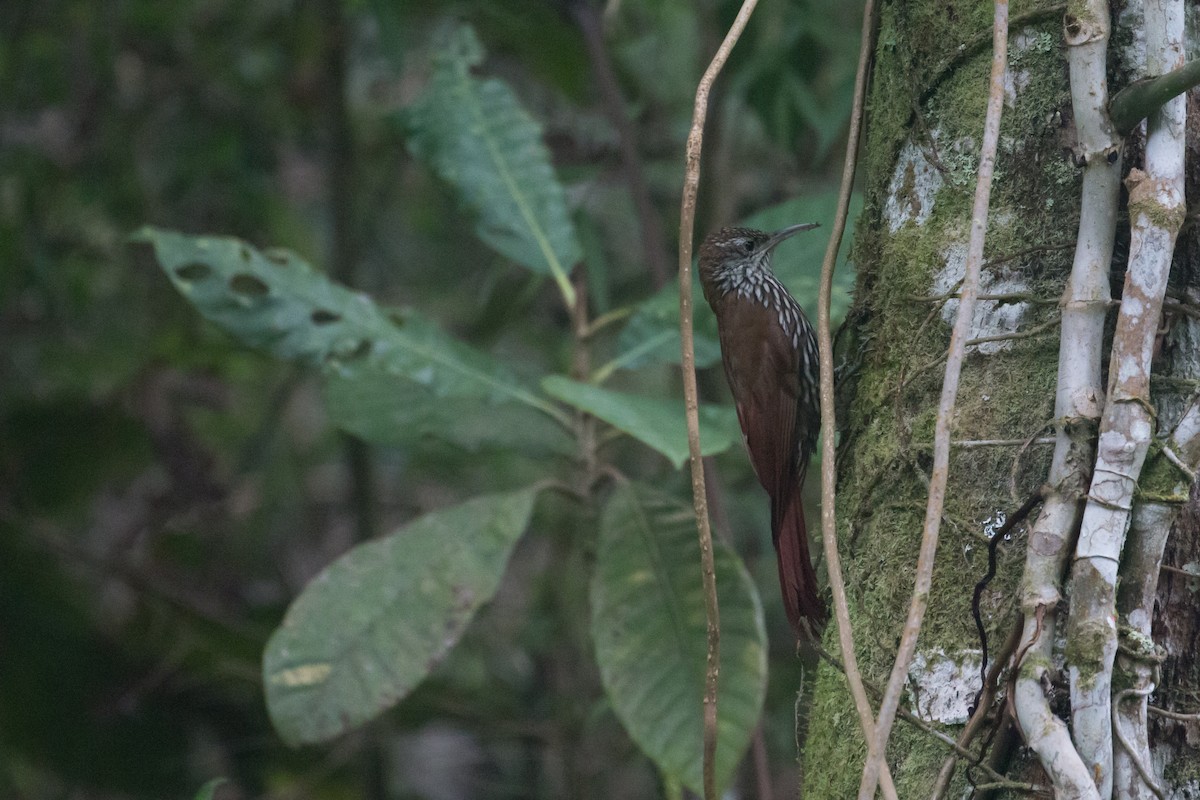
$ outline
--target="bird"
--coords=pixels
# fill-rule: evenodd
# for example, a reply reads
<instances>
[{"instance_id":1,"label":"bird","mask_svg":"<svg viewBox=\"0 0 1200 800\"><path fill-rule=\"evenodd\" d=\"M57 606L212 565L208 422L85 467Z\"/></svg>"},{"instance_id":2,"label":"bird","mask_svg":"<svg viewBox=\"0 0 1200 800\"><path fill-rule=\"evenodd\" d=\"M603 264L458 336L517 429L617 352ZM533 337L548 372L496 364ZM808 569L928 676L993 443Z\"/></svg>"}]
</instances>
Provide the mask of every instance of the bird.
<instances>
[{"instance_id":1,"label":"bird","mask_svg":"<svg viewBox=\"0 0 1200 800\"><path fill-rule=\"evenodd\" d=\"M726 227L708 235L700 246L698 269L703 294L716 316L723 366L754 473L770 498L772 535L784 605L790 625L800 639L816 638L828 619L810 556L802 499L802 482L820 430L819 359L815 333L802 309L771 269L772 250L791 235L817 227L816 222L788 226L774 233L743 227Z\"/></svg>"}]
</instances>

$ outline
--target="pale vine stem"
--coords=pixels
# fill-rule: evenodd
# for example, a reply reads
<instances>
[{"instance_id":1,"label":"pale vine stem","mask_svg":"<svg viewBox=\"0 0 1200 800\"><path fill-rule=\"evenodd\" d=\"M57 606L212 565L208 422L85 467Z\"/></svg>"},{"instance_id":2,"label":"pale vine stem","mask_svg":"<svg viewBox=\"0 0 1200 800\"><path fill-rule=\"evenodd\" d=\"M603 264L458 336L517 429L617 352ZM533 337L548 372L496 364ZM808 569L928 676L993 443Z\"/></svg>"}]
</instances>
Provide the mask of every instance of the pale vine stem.
<instances>
[{"instance_id":1,"label":"pale vine stem","mask_svg":"<svg viewBox=\"0 0 1200 800\"><path fill-rule=\"evenodd\" d=\"M1127 549L1125 542L1136 483L1149 447L1154 424L1150 393L1151 362L1176 240L1185 215L1184 192L1186 102L1183 94L1170 99L1148 117L1144 173L1134 169L1127 180L1131 228L1130 256L1109 373L1115 376L1101 427L1099 456L1076 556L1075 576L1083 598L1079 636L1104 635L1102 674L1072 690L1072 701L1111 703L1109 724L1101 730L1100 720L1087 713L1088 726L1079 730L1081 715L1076 712L1076 737L1086 764L1107 768L1108 778L1119 796L1132 798L1165 797L1151 770L1146 700L1155 687L1158 660L1151 635L1153 604L1165 541L1179 506L1141 500L1133 513ZM1184 0L1145 0L1146 67L1150 77L1169 73L1184 65ZM1127 550L1128 564L1121 578L1123 601L1137 587L1131 609L1121 604L1127 626L1120 648L1122 669L1133 685L1112 696L1113 672L1118 650L1118 631L1109 623L1117 609L1117 563L1123 548ZM1106 473L1114 468L1124 473L1115 481ZM1109 737L1105 750L1105 735L1116 738L1121 748L1115 750ZM1085 744L1097 746L1096 754L1084 749Z\"/></svg>"},{"instance_id":2,"label":"pale vine stem","mask_svg":"<svg viewBox=\"0 0 1200 800\"><path fill-rule=\"evenodd\" d=\"M719 618L711 528L708 513L698 419L698 394L694 355L691 265L695 218L695 208L700 176L700 160L709 93L712 85L745 27L758 0L744 0L733 23L699 82L696 93L691 127L686 144L685 175L681 201L679 258L681 361L694 507L701 553L701 563L707 625L707 645L705 691L703 702L703 791L705 800L716 800L715 760L717 741L717 700L720 657Z\"/></svg>"},{"instance_id":3,"label":"pale vine stem","mask_svg":"<svg viewBox=\"0 0 1200 800\"><path fill-rule=\"evenodd\" d=\"M1182 722L1200 722L1200 713L1183 713L1175 712L1152 706L1148 706L1148 711L1150 714L1164 718Z\"/></svg>"},{"instance_id":4,"label":"pale vine stem","mask_svg":"<svg viewBox=\"0 0 1200 800\"><path fill-rule=\"evenodd\" d=\"M1131 697L1138 698L1144 702L1155 686L1151 683L1139 688L1128 688L1117 693L1113 698L1112 717L1113 733L1130 765L1142 784L1128 784L1129 791L1123 793L1119 796L1133 798L1138 787L1143 786L1158 800L1167 800L1163 788L1155 778L1148 763L1149 759L1148 745L1130 740L1122 730L1120 706L1122 702Z\"/></svg>"},{"instance_id":5,"label":"pale vine stem","mask_svg":"<svg viewBox=\"0 0 1200 800\"><path fill-rule=\"evenodd\" d=\"M859 800L873 800L881 767L928 602L948 477L951 427L961 371L978 293L994 168L1004 96L1004 78L1007 62L1008 0L994 2L993 53L986 114L972 214L967 261L959 306L951 338L942 391L935 426L933 461L926 513L911 602L894 665L880 707L858 793Z\"/></svg>"},{"instance_id":6,"label":"pale vine stem","mask_svg":"<svg viewBox=\"0 0 1200 800\"><path fill-rule=\"evenodd\" d=\"M875 726L874 716L857 663L847 597L838 548L836 524L836 421L833 366L834 360L830 327L830 310L834 269L846 223L856 169L871 57L874 48L877 25L874 0L867 0L864 7L860 46L851 117L837 209L824 258L819 286L817 330L819 354L822 445L821 478L821 516L823 548L833 599L834 612L846 679L854 702L865 741L871 741ZM890 773L885 764L880 777L881 787L886 800L893 800L898 796Z\"/></svg>"},{"instance_id":7,"label":"pale vine stem","mask_svg":"<svg viewBox=\"0 0 1200 800\"><path fill-rule=\"evenodd\" d=\"M1028 536L1020 602L1025 616L1012 696L1018 725L1052 784L1055 796L1075 800L1099 800L1098 790L1073 743L1067 725L1052 712L1042 684L1053 668L1052 655L1062 580L1071 541L1080 521L1080 499L1086 491L1095 454L1095 429L1105 398L1100 382L1105 315L1110 302L1109 281L1121 170L1121 144L1109 119L1106 68L1111 13L1105 0L1087 0L1074 4L1064 18L1072 107L1077 137L1076 159L1085 165L1082 184L1080 219L1071 273L1064 291L1055 405L1056 444L1048 477L1043 508Z\"/></svg>"}]
</instances>

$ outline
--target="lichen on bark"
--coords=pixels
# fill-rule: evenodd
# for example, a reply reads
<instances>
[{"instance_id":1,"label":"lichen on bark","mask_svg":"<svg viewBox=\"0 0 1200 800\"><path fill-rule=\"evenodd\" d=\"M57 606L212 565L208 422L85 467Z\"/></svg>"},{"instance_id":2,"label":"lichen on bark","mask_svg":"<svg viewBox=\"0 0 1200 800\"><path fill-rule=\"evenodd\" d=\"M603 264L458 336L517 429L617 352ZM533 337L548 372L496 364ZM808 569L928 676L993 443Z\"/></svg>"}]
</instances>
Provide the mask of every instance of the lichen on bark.
<instances>
[{"instance_id":1,"label":"lichen on bark","mask_svg":"<svg viewBox=\"0 0 1200 800\"><path fill-rule=\"evenodd\" d=\"M840 415L844 456L839 468L839 533L861 667L867 680L884 683L895 653L896 637L908 605L922 521L934 417L950 327L937 302L926 302L955 247L965 242L974 185L972 159L982 135L990 54L986 47L947 70L957 45L991 29L990 4L913 2L884 4L870 100L863 168L866 200L852 256L858 271L856 301L847 324L853 326L857 374ZM1064 152L1068 97L1059 21L1051 17L1012 33L1011 67L1021 73L1004 116L987 248L985 275L1016 280L1032 301L1017 320L1017 332L1053 322L1071 258L1060 246L1071 241L1077 221L1079 171ZM1045 478L1049 448L1032 444L955 448L950 463L950 484L930 603L917 651L962 656L979 648L970 611L972 588L987 570L984 523L999 512L1011 513ZM1013 340L1007 349L969 355L962 377L954 440L1021 440L1035 437L1052 416L1057 340L1052 323L1042 334ZM806 750L805 795L816 797L854 797L859 775L845 764L860 763L865 749L843 678L823 665L817 681ZM889 753L900 796L919 796L929 786L946 753L945 746L901 723L894 732ZM1012 543L1001 545L999 574L983 597L982 608L993 646L1007 634L1015 612L1023 533L1019 527ZM939 176L936 181L907 180L901 154L915 149ZM893 228L887 206L922 208ZM931 194L910 195L932 183L939 184ZM1013 14L1029 11L1033 4L1021 4Z\"/></svg>"}]
</instances>

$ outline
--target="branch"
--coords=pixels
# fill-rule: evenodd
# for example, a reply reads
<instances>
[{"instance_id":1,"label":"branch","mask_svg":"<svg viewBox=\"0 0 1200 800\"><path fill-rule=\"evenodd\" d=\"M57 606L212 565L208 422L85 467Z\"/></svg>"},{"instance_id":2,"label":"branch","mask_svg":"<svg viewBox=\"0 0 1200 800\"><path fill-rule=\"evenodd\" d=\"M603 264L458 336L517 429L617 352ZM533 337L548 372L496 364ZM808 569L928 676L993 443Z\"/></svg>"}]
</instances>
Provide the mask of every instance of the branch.
<instances>
[{"instance_id":1,"label":"branch","mask_svg":"<svg viewBox=\"0 0 1200 800\"><path fill-rule=\"evenodd\" d=\"M1116 599L1119 563L1128 529L1135 491L1155 425L1150 395L1151 365L1176 238L1184 217L1184 150L1185 98L1179 96L1165 105L1149 119L1144 171L1132 169L1127 179L1131 233L1129 262L1111 351L1109 397L1101 422L1097 457L1072 568L1073 601L1067 633L1067 651L1075 654L1068 667L1071 680L1072 726L1076 746L1104 798L1112 795L1113 768L1112 673L1117 652ZM1183 0L1146 0L1145 13L1148 70L1167 71L1183 62Z\"/></svg>"},{"instance_id":2,"label":"branch","mask_svg":"<svg viewBox=\"0 0 1200 800\"><path fill-rule=\"evenodd\" d=\"M1200 722L1200 713L1185 713L1175 712L1153 706L1148 706L1148 712L1153 715L1176 721L1192 723L1195 722Z\"/></svg>"},{"instance_id":3,"label":"branch","mask_svg":"<svg viewBox=\"0 0 1200 800\"><path fill-rule=\"evenodd\" d=\"M720 656L719 647L719 615L710 523L708 517L703 464L700 445L698 415L698 396L693 337L691 264L696 200L699 183L703 131L710 89L754 10L757 0L744 0L735 20L698 84L694 104L692 124L687 141L684 185L682 195L679 247L681 361L694 507L701 551L701 561L707 625L707 646L703 744L703 787L705 800L716 800L715 761L717 738L717 694Z\"/></svg>"},{"instance_id":4,"label":"branch","mask_svg":"<svg viewBox=\"0 0 1200 800\"><path fill-rule=\"evenodd\" d=\"M833 598L834 613L846 678L855 706L865 741L872 741L875 729L874 714L866 694L855 654L852 627L838 549L836 522L836 418L832 336L830 330L830 311L833 275L847 217L857 164L869 69L877 28L874 0L865 1L852 110L836 214L823 262L819 289L817 330L819 354L822 451L821 468L821 516L823 549ZM884 796L890 800L897 798L890 771L884 768L880 779Z\"/></svg>"},{"instance_id":5,"label":"branch","mask_svg":"<svg viewBox=\"0 0 1200 800\"><path fill-rule=\"evenodd\" d=\"M1084 165L1080 218L1072 269L1064 294L1055 406L1056 445L1048 477L1045 503L1028 538L1022 588L1022 610L1026 617L1020 651L1025 657L1017 672L1012 697L1018 725L1054 787L1056 796L1099 800L1099 795L1063 721L1053 714L1041 685L1051 669L1061 583L1072 538L1080 521L1079 497L1085 493L1095 452L1094 427L1102 409L1101 362L1105 319L1110 297L1108 273L1112 256L1121 170L1120 143L1107 116L1106 54L1110 29L1109 9L1105 0L1090 0L1074 5L1064 23L1068 54L1073 112L1078 132L1078 158Z\"/></svg>"},{"instance_id":6,"label":"branch","mask_svg":"<svg viewBox=\"0 0 1200 800\"><path fill-rule=\"evenodd\" d=\"M1140 122L1156 112L1171 99L1179 96L1200 83L1200 59L1189 62L1165 74L1135 81L1113 96L1109 111L1115 128L1121 136L1128 135Z\"/></svg>"},{"instance_id":7,"label":"branch","mask_svg":"<svg viewBox=\"0 0 1200 800\"><path fill-rule=\"evenodd\" d=\"M1124 556L1124 569L1119 586L1117 607L1119 616L1129 626L1123 631L1129 644L1119 650L1116 664L1122 673L1122 684L1137 690L1135 703L1120 703L1121 693L1113 700L1114 734L1120 737L1129 732L1124 749L1114 752L1114 783L1117 791L1142 800L1154 794L1152 780L1146 780L1144 765L1150 762L1147 713L1158 713L1158 709L1148 706L1147 697L1154 685L1161 651L1153 646L1151 625L1160 571L1174 569L1161 563L1166 541L1182 505L1191 492L1194 482L1186 473L1200 463L1199 440L1200 407L1193 401L1158 454L1170 460L1169 454L1177 450L1186 456L1178 465L1181 471L1174 490L1181 502L1142 499L1134 508ZM1176 719L1188 719L1187 715L1172 715Z\"/></svg>"},{"instance_id":8,"label":"branch","mask_svg":"<svg viewBox=\"0 0 1200 800\"><path fill-rule=\"evenodd\" d=\"M994 168L1004 96L1004 78L1007 62L1008 0L996 0L994 5L993 54L988 101L973 210L966 268L961 297L951 341L935 429L935 443L929 496L911 603L894 666L882 701L859 788L858 800L870 800L874 797L880 766L884 760L886 747L928 602L948 475L950 447L950 430L967 341L970 331L979 284Z\"/></svg>"},{"instance_id":9,"label":"branch","mask_svg":"<svg viewBox=\"0 0 1200 800\"><path fill-rule=\"evenodd\" d=\"M1151 639L1154 604L1166 541L1181 505L1161 500L1141 500L1134 509L1126 546L1125 567L1119 587L1117 610L1128 626L1126 638L1144 646L1121 648L1115 665L1122 671L1122 683L1131 687L1117 695L1113 702L1113 732L1123 747L1113 755L1113 779L1116 789L1131 798L1162 797L1158 785L1146 766L1150 762L1147 697L1154 688L1159 656ZM1196 466L1200 463L1200 408L1194 398L1171 434L1162 444L1160 456L1172 462L1181 472L1174 491L1185 500L1193 483ZM1147 5L1147 34L1152 23L1164 28L1167 16L1159 4ZM1149 126L1156 136L1155 145L1162 145L1163 131L1160 118ZM1172 18L1171 36L1179 36L1181 25L1180 19ZM1151 57L1161 58L1166 47L1159 46ZM1158 113L1164 116L1175 110L1168 106ZM1125 696L1136 698L1135 702L1119 702ZM1176 37L1164 44L1181 43ZM1155 42L1170 38L1155 36ZM1149 139L1147 167L1150 163Z\"/></svg>"}]
</instances>

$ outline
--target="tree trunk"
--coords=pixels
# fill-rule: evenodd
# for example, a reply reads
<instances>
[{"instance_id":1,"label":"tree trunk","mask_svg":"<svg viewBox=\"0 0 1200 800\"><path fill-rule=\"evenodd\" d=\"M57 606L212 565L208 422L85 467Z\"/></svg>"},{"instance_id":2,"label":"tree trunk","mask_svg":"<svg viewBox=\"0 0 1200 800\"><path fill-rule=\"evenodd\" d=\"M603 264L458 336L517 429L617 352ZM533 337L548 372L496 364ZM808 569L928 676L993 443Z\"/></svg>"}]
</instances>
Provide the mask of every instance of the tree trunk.
<instances>
[{"instance_id":1,"label":"tree trunk","mask_svg":"<svg viewBox=\"0 0 1200 800\"><path fill-rule=\"evenodd\" d=\"M885 686L910 600L929 477L934 423L950 332L957 309L956 295L964 269L990 66L992 4L962 0L898 0L883 4L868 110L863 177L865 202L852 255L858 269L856 300L840 342L839 368L850 376L841 388L838 520L857 654L866 681ZM1061 299L1071 268L1079 217L1082 168L1073 160L1074 128L1063 37L1063 5L1013 8L1005 102L980 294L963 374L954 417L949 486L930 601L902 705L956 738L980 687L980 642L972 615L972 591L988 571L988 534L1043 486L1051 463ZM823 665L816 686L805 756L805 798L855 798L866 748L844 678ZM1156 640L1168 653L1152 704L1189 712L1199 710L1197 579L1169 571L1159 581ZM1168 376L1152 386L1161 431L1175 420L1196 388L1198 327L1194 318L1176 312L1154 373ZM1036 512L999 544L997 573L979 600L992 657L1018 622L1024 549ZM887 756L900 798L928 798L949 748L901 719L893 732ZM1200 724L1157 719L1150 727L1155 766L1169 788L1196 782ZM1109 50L1109 79L1120 89L1134 73L1139 15L1127 9L1116 22ZM1181 234L1172 291L1185 299L1195 294L1200 235L1194 230ZM1199 561L1196 517L1185 513L1178 525L1191 533L1172 532L1165 564L1188 571ZM996 762L1012 779L1047 784L1035 759L1018 746ZM1129 232L1123 204L1113 265L1112 295L1120 296ZM1051 708L1065 719L1069 702L1061 643L1057 647ZM960 762L948 797L963 797L969 773ZM1189 194L1200 188L1200 173L1189 138ZM1126 143L1126 168L1140 165L1139 133ZM824 644L836 653L836 632L831 624Z\"/></svg>"}]
</instances>

